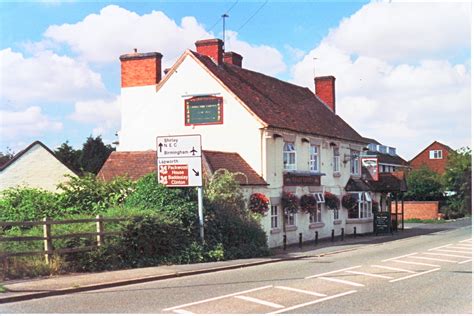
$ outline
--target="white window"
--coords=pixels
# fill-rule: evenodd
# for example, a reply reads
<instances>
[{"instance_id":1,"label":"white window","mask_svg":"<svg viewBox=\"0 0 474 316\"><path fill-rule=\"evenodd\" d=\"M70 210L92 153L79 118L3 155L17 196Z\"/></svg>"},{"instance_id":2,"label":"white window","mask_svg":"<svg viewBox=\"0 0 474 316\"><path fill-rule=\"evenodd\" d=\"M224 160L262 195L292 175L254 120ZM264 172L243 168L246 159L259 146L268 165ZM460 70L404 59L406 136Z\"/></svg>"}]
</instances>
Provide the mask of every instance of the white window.
<instances>
[{"instance_id":1,"label":"white window","mask_svg":"<svg viewBox=\"0 0 474 316\"><path fill-rule=\"evenodd\" d=\"M337 209L333 210L334 218L334 220L338 220L339 218L339 211L340 210Z\"/></svg>"},{"instance_id":2,"label":"white window","mask_svg":"<svg viewBox=\"0 0 474 316\"><path fill-rule=\"evenodd\" d=\"M429 154L429 158L432 159L440 159L444 158L442 156L442 150L430 150Z\"/></svg>"},{"instance_id":3,"label":"white window","mask_svg":"<svg viewBox=\"0 0 474 316\"><path fill-rule=\"evenodd\" d=\"M350 164L350 173L353 175L358 175L359 173L360 166L359 159L359 153L360 152L351 150L350 153L351 157Z\"/></svg>"},{"instance_id":4,"label":"white window","mask_svg":"<svg viewBox=\"0 0 474 316\"><path fill-rule=\"evenodd\" d=\"M271 228L278 228L278 207L276 205L272 205L271 208Z\"/></svg>"},{"instance_id":5,"label":"white window","mask_svg":"<svg viewBox=\"0 0 474 316\"><path fill-rule=\"evenodd\" d=\"M349 214L349 218L371 218L372 216L372 199L369 192L359 192L357 193L351 193L352 196L357 199L358 205L354 210L350 210L348 216Z\"/></svg>"},{"instance_id":6,"label":"white window","mask_svg":"<svg viewBox=\"0 0 474 316\"><path fill-rule=\"evenodd\" d=\"M370 151L377 151L377 145L375 144L369 144L368 147Z\"/></svg>"},{"instance_id":7,"label":"white window","mask_svg":"<svg viewBox=\"0 0 474 316\"><path fill-rule=\"evenodd\" d=\"M288 226L295 226L295 213L289 212L287 212L285 216L285 225Z\"/></svg>"},{"instance_id":8,"label":"white window","mask_svg":"<svg viewBox=\"0 0 474 316\"><path fill-rule=\"evenodd\" d=\"M283 164L284 170L296 170L296 153L294 143L291 143L285 142L283 150Z\"/></svg>"},{"instance_id":9,"label":"white window","mask_svg":"<svg viewBox=\"0 0 474 316\"><path fill-rule=\"evenodd\" d=\"M310 170L312 171L319 172L320 170L320 162L319 155L320 151L319 146L311 145L310 148Z\"/></svg>"},{"instance_id":10,"label":"white window","mask_svg":"<svg viewBox=\"0 0 474 316\"><path fill-rule=\"evenodd\" d=\"M333 150L333 171L335 172L339 172L340 170L340 158L339 149L338 147L334 147Z\"/></svg>"},{"instance_id":11,"label":"white window","mask_svg":"<svg viewBox=\"0 0 474 316\"><path fill-rule=\"evenodd\" d=\"M316 197L316 201L319 205L319 203L325 203L325 201L324 194L320 192L316 193L314 193L315 199Z\"/></svg>"},{"instance_id":12,"label":"white window","mask_svg":"<svg viewBox=\"0 0 474 316\"><path fill-rule=\"evenodd\" d=\"M317 203L317 204L316 208L311 211L310 214L310 223L321 223L322 221L321 217L322 211L323 203Z\"/></svg>"},{"instance_id":13,"label":"white window","mask_svg":"<svg viewBox=\"0 0 474 316\"><path fill-rule=\"evenodd\" d=\"M389 148L389 155L394 156L396 155L396 148L390 147Z\"/></svg>"}]
</instances>

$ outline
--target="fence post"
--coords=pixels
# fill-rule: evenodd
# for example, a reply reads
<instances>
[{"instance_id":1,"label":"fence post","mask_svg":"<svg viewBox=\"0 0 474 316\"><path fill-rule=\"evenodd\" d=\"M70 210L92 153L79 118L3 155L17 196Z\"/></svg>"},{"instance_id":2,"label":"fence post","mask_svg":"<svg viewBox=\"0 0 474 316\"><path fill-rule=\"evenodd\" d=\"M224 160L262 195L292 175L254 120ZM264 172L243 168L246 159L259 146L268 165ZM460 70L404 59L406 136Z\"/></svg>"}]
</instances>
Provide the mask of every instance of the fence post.
<instances>
[{"instance_id":1,"label":"fence post","mask_svg":"<svg viewBox=\"0 0 474 316\"><path fill-rule=\"evenodd\" d=\"M45 256L45 260L47 264L50 264L52 259L53 253L52 255L53 247L51 232L51 224L47 223L50 219L46 217L42 220L44 221L43 228L44 245L44 251L46 252Z\"/></svg>"},{"instance_id":2,"label":"fence post","mask_svg":"<svg viewBox=\"0 0 474 316\"><path fill-rule=\"evenodd\" d=\"M97 246L99 247L103 245L104 245L105 241L104 230L104 224L102 220L102 215L97 215L96 217L96 221L97 239Z\"/></svg>"}]
</instances>

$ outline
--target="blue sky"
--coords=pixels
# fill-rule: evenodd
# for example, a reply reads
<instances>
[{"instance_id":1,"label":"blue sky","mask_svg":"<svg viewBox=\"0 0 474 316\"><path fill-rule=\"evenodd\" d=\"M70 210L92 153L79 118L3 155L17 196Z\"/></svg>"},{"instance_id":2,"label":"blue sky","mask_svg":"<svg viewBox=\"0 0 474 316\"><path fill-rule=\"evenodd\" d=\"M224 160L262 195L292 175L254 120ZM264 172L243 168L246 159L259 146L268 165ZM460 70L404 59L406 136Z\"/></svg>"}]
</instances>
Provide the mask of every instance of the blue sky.
<instances>
[{"instance_id":1,"label":"blue sky","mask_svg":"<svg viewBox=\"0 0 474 316\"><path fill-rule=\"evenodd\" d=\"M396 148L404 158L409 159L435 139L455 148L471 145L471 61L471 3L399 3L395 1L361 2L285 1L166 1L116 2L43 1L39 2L0 2L0 152L8 147L17 152L35 140L40 140L53 149L67 140L78 149L87 136L100 134L106 142L116 141L115 132L120 129L120 68L118 57L136 47L141 51L158 51L164 54L164 66L170 66L186 48L195 49L193 44L197 39L222 36L220 15L231 8L227 22L226 48L244 54L244 66L312 89L312 75L336 75L336 111L361 134Z\"/></svg>"}]
</instances>

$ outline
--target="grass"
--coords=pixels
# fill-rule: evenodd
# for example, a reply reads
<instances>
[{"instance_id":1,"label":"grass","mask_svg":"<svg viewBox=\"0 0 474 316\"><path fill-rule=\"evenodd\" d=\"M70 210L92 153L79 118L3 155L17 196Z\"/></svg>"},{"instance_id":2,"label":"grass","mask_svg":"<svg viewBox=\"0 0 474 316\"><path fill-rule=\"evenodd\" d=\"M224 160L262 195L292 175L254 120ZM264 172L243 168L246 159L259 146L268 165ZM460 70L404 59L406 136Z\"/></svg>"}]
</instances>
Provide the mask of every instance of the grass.
<instances>
[{"instance_id":1,"label":"grass","mask_svg":"<svg viewBox=\"0 0 474 316\"><path fill-rule=\"evenodd\" d=\"M6 291L5 287L1 284L0 285L0 293L5 293Z\"/></svg>"},{"instance_id":2,"label":"grass","mask_svg":"<svg viewBox=\"0 0 474 316\"><path fill-rule=\"evenodd\" d=\"M413 218L415 219L407 219L406 218L405 223L430 223L439 224L444 223L447 221L444 219L439 219L441 220L433 219L424 219L426 220L419 219Z\"/></svg>"}]
</instances>

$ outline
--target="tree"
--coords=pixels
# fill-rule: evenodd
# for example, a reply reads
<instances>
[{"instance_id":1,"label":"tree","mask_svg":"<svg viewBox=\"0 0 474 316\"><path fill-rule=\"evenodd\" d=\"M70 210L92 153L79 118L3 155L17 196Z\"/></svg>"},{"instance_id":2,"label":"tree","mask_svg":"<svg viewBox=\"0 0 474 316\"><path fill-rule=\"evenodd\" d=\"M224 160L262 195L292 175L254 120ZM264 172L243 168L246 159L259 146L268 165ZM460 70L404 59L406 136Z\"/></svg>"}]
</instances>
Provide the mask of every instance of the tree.
<instances>
[{"instance_id":1,"label":"tree","mask_svg":"<svg viewBox=\"0 0 474 316\"><path fill-rule=\"evenodd\" d=\"M7 147L6 151L5 153L1 152L0 153L0 166L2 166L12 159L16 153L12 152L11 148Z\"/></svg>"},{"instance_id":2,"label":"tree","mask_svg":"<svg viewBox=\"0 0 474 316\"><path fill-rule=\"evenodd\" d=\"M444 187L442 177L433 171L432 171L425 166L423 166L416 170L411 171L407 176L407 182L408 190L404 196L405 200L424 201L436 201L443 200Z\"/></svg>"},{"instance_id":3,"label":"tree","mask_svg":"<svg viewBox=\"0 0 474 316\"><path fill-rule=\"evenodd\" d=\"M84 144L79 158L79 162L83 171L92 173L96 175L110 154L110 153L116 149L109 145L105 145L102 140L101 136L97 136L96 138L89 136Z\"/></svg>"},{"instance_id":4,"label":"tree","mask_svg":"<svg viewBox=\"0 0 474 316\"><path fill-rule=\"evenodd\" d=\"M57 148L54 152L59 159L66 165L70 168L77 173L80 173L81 169L80 162L79 164L79 159L81 154L81 150L76 150L71 146L68 143L68 141L66 141Z\"/></svg>"},{"instance_id":5,"label":"tree","mask_svg":"<svg viewBox=\"0 0 474 316\"><path fill-rule=\"evenodd\" d=\"M448 157L448 161L444 178L447 190L452 192L448 200L448 217L457 217L469 214L472 209L472 197L471 193L472 185L472 176L471 172L472 168L471 155L471 149L468 147L462 148L452 153Z\"/></svg>"}]
</instances>

